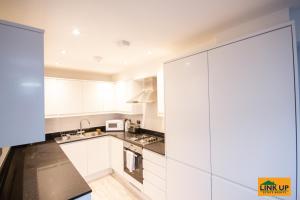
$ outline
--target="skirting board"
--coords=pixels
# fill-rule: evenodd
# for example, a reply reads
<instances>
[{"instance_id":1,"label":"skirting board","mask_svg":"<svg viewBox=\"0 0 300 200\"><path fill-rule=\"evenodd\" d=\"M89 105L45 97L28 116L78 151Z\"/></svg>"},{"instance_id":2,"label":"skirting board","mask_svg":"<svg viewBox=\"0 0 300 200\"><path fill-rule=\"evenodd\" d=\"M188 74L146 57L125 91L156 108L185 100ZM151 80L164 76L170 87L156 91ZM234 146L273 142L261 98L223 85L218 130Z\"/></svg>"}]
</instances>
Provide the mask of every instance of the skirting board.
<instances>
[{"instance_id":1,"label":"skirting board","mask_svg":"<svg viewBox=\"0 0 300 200\"><path fill-rule=\"evenodd\" d=\"M103 177L109 175L113 173L112 169L110 167L109 169L103 170L87 176L85 177L84 178L86 182L90 182Z\"/></svg>"},{"instance_id":2,"label":"skirting board","mask_svg":"<svg viewBox=\"0 0 300 200\"><path fill-rule=\"evenodd\" d=\"M142 190L142 186L141 188L139 188L135 186L131 183L123 176L120 174L119 174L112 169L111 168L109 169L103 170L88 176L84 177L85 181L87 182L91 182L95 180L99 179L108 175L112 175L115 178L123 185L140 199L143 200L152 200L144 194Z\"/></svg>"},{"instance_id":3,"label":"skirting board","mask_svg":"<svg viewBox=\"0 0 300 200\"><path fill-rule=\"evenodd\" d=\"M152 200L144 194L143 191L142 191L131 183L123 176L119 174L116 172L115 172L111 175L115 178L123 185L135 195L139 198L137 199L146 200Z\"/></svg>"}]
</instances>

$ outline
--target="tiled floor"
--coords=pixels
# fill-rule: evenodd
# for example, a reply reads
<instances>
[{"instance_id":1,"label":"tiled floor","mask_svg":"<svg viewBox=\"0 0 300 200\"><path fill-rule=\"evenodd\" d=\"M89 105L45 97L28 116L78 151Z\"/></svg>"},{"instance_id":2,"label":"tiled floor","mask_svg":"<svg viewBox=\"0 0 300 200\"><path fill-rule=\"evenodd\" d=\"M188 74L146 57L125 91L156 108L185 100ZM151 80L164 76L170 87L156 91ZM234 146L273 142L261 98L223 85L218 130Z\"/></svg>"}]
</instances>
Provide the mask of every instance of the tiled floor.
<instances>
[{"instance_id":1,"label":"tiled floor","mask_svg":"<svg viewBox=\"0 0 300 200\"><path fill-rule=\"evenodd\" d=\"M139 198L133 193L129 190L123 185L115 178L114 177L109 175L97 180L90 182L89 185L91 187L92 191L92 200L139 200Z\"/></svg>"}]
</instances>

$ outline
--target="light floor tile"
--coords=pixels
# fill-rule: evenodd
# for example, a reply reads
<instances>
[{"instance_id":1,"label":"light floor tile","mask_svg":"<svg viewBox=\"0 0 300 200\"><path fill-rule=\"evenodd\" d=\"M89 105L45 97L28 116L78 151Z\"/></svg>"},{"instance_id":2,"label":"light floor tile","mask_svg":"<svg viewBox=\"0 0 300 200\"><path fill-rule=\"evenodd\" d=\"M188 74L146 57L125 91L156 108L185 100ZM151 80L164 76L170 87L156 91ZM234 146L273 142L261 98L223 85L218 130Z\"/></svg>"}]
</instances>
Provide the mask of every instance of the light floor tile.
<instances>
[{"instance_id":1,"label":"light floor tile","mask_svg":"<svg viewBox=\"0 0 300 200\"><path fill-rule=\"evenodd\" d=\"M113 176L109 175L97 180L90 182L89 185L91 187L92 191L92 200L140 200L136 195L129 190L116 179Z\"/></svg>"}]
</instances>

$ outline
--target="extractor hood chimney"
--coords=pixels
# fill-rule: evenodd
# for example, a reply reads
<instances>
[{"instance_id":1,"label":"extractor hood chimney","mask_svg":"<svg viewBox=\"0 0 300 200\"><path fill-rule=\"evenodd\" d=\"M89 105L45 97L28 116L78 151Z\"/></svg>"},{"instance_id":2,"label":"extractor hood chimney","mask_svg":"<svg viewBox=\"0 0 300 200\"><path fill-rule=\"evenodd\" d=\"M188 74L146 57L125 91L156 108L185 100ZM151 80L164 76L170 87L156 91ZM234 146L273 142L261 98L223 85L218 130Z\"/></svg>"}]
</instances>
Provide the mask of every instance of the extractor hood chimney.
<instances>
[{"instance_id":1,"label":"extractor hood chimney","mask_svg":"<svg viewBox=\"0 0 300 200\"><path fill-rule=\"evenodd\" d=\"M151 78L147 78L143 79L143 87L142 91L135 96L129 100L128 99L127 103L151 103L156 101L156 78L154 77L149 77Z\"/></svg>"}]
</instances>

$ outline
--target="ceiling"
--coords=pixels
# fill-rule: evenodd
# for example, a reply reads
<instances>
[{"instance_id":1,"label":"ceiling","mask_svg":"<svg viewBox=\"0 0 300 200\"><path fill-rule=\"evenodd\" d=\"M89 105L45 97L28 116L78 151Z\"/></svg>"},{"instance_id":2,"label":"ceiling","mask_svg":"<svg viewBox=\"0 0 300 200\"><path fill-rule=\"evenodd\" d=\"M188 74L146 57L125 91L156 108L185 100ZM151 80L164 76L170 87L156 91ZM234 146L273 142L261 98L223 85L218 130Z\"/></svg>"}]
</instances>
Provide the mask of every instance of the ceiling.
<instances>
[{"instance_id":1,"label":"ceiling","mask_svg":"<svg viewBox=\"0 0 300 200\"><path fill-rule=\"evenodd\" d=\"M59 0L0 0L0 19L7 20L43 29L45 30L45 66L97 72L112 74L121 72L132 67L141 67L156 60L166 58L185 46L192 40L204 38L229 26L263 15L297 4L300 0L182 0ZM130 47L120 47L117 42L124 39L130 42ZM80 35L76 36L71 33L76 28L80 31ZM101 56L101 61L94 59L94 56Z\"/></svg>"}]
</instances>

